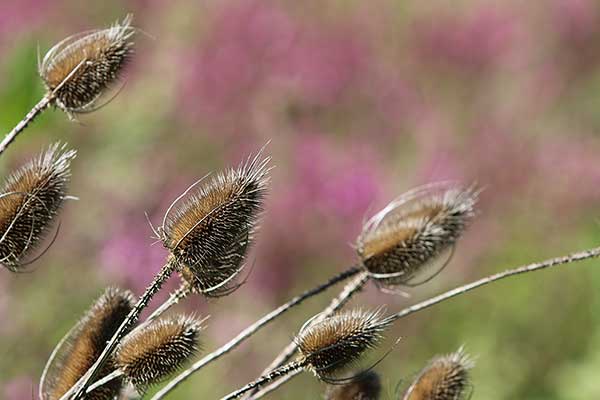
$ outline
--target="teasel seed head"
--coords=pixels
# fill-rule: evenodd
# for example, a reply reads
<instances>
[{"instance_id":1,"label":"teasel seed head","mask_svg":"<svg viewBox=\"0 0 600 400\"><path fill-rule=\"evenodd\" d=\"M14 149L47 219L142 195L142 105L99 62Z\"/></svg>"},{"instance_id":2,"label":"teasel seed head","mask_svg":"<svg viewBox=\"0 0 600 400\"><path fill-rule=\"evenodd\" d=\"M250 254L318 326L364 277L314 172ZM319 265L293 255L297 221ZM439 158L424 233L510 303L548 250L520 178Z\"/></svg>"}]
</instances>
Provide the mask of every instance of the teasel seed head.
<instances>
[{"instance_id":1,"label":"teasel seed head","mask_svg":"<svg viewBox=\"0 0 600 400\"><path fill-rule=\"evenodd\" d=\"M65 146L57 143L42 152L39 156L9 175L4 184L0 196L0 263L10 270L16 272L21 271L25 264L32 262L26 260L38 246L51 228L67 195L67 188L71 177L70 163L77 153L73 150L67 150Z\"/></svg>"},{"instance_id":2,"label":"teasel seed head","mask_svg":"<svg viewBox=\"0 0 600 400\"><path fill-rule=\"evenodd\" d=\"M101 353L108 342L134 306L135 300L131 292L112 287L107 289L63 339L54 351L46 366L40 382L40 400L58 400L82 377L93 364ZM86 396L86 400L111 400L120 392L122 382L119 378L98 388ZM106 375L116 368L110 360L103 369L100 378Z\"/></svg>"},{"instance_id":3,"label":"teasel seed head","mask_svg":"<svg viewBox=\"0 0 600 400\"><path fill-rule=\"evenodd\" d=\"M373 371L368 371L359 374L349 383L341 385L331 385L329 386L325 396L326 400L377 400L380 398L381 390L381 382L378 374Z\"/></svg>"},{"instance_id":4,"label":"teasel seed head","mask_svg":"<svg viewBox=\"0 0 600 400\"><path fill-rule=\"evenodd\" d=\"M132 37L136 31L131 25L132 16L128 15L121 23L116 23L111 28L88 31L73 35L61 41L49 50L38 67L40 75L48 91L48 95L52 95L56 105L69 114L93 111L97 101L118 78L134 52L134 43Z\"/></svg>"},{"instance_id":5,"label":"teasel seed head","mask_svg":"<svg viewBox=\"0 0 600 400\"><path fill-rule=\"evenodd\" d=\"M144 390L147 386L158 383L163 379L182 367L184 363L197 353L199 349L199 338L202 327L202 321L193 317L178 316L159 320L132 332L124 338L117 348L115 356L115 363L133 385L140 390Z\"/></svg>"},{"instance_id":6,"label":"teasel seed head","mask_svg":"<svg viewBox=\"0 0 600 400\"><path fill-rule=\"evenodd\" d=\"M449 183L439 183L421 187L407 193L389 204L382 210L366 222L357 241L357 251L364 265L378 284L385 286L407 285L414 286L427 281L443 268L451 256L455 244L467 227L474 216L479 191L474 185L466 188ZM425 272L438 262L442 266L426 279L421 279Z\"/></svg>"},{"instance_id":7,"label":"teasel seed head","mask_svg":"<svg viewBox=\"0 0 600 400\"><path fill-rule=\"evenodd\" d=\"M458 400L465 399L470 386L469 370L474 367L474 362L464 351L462 346L457 352L447 355L434 358L429 363L419 374L415 380L407 390L402 400Z\"/></svg>"},{"instance_id":8,"label":"teasel seed head","mask_svg":"<svg viewBox=\"0 0 600 400\"><path fill-rule=\"evenodd\" d=\"M234 280L243 268L245 256L256 231L269 178L269 157L263 158L260 152L235 169L231 169L219 174L199 187L181 206L166 214L159 235L178 267L183 278L199 292L211 297L219 297L230 293L238 287Z\"/></svg>"},{"instance_id":9,"label":"teasel seed head","mask_svg":"<svg viewBox=\"0 0 600 400\"><path fill-rule=\"evenodd\" d=\"M326 382L335 381L334 376L353 365L368 350L377 346L382 339L382 333L390 325L382 316L381 310L367 311L357 309L340 313L316 322L309 321L296 337L295 341L298 347L302 358L310 369L322 380Z\"/></svg>"}]
</instances>

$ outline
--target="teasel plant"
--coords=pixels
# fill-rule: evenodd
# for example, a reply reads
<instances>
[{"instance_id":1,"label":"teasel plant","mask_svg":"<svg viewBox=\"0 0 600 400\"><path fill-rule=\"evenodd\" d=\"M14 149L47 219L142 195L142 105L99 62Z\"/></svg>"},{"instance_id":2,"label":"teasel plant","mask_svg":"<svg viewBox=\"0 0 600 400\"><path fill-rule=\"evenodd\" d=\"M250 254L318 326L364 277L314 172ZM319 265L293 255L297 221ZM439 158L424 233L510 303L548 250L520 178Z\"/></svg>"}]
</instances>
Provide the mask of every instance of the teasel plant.
<instances>
[{"instance_id":1,"label":"teasel plant","mask_svg":"<svg viewBox=\"0 0 600 400\"><path fill-rule=\"evenodd\" d=\"M106 29L99 29L78 33L64 39L52 47L40 61L38 54L38 73L44 84L46 93L30 111L5 137L0 144L0 155L33 120L50 106L54 106L65 112L70 119L75 119L76 115L93 112L103 105L100 101L119 79L134 53L134 44L133 37L137 30L131 26L132 15L128 15L123 20Z\"/></svg>"},{"instance_id":2,"label":"teasel plant","mask_svg":"<svg viewBox=\"0 0 600 400\"><path fill-rule=\"evenodd\" d=\"M378 373L372 370L361 372L356 374L354 378L347 383L343 384L336 384L328 386L324 396L324 400L379 400L381 395L382 389L381 379Z\"/></svg>"}]
</instances>

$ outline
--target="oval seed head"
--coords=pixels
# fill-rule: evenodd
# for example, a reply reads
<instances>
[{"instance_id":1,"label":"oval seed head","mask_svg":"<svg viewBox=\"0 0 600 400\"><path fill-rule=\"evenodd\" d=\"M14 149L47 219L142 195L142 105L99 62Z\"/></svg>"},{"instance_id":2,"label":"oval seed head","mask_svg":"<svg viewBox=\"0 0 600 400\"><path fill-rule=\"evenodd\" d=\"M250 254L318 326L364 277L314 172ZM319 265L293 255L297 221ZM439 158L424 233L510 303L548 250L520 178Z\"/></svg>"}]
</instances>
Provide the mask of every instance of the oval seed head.
<instances>
[{"instance_id":1,"label":"oval seed head","mask_svg":"<svg viewBox=\"0 0 600 400\"><path fill-rule=\"evenodd\" d=\"M357 251L364 265L378 283L389 286L402 285L414 286L431 279L439 270L424 280L421 276L434 264L441 262L442 269L449 259L453 248L475 214L474 210L479 192L474 186L464 188L445 183L421 187L409 192L389 204L366 223L357 241Z\"/></svg>"},{"instance_id":2,"label":"oval seed head","mask_svg":"<svg viewBox=\"0 0 600 400\"><path fill-rule=\"evenodd\" d=\"M68 150L56 143L43 152L37 157L11 174L5 182L0 197L0 262L11 271L17 271L27 263L26 259L37 247L48 232L64 201L67 197L66 193L71 174L70 169L70 163L77 153L73 150Z\"/></svg>"},{"instance_id":3,"label":"oval seed head","mask_svg":"<svg viewBox=\"0 0 600 400\"><path fill-rule=\"evenodd\" d=\"M447 355L434 358L429 363L419 374L415 380L407 390L402 400L457 400L464 399L470 387L469 371L474 365L474 361L465 353L461 347L457 352Z\"/></svg>"},{"instance_id":4,"label":"oval seed head","mask_svg":"<svg viewBox=\"0 0 600 400\"><path fill-rule=\"evenodd\" d=\"M116 351L115 362L118 367L137 389L142 390L148 386L159 382L166 377L176 371L199 350L199 335L202 328L200 321L192 317L177 316L172 318L162 319L140 329L135 330L123 339Z\"/></svg>"},{"instance_id":5,"label":"oval seed head","mask_svg":"<svg viewBox=\"0 0 600 400\"><path fill-rule=\"evenodd\" d=\"M108 87L117 80L124 67L133 55L134 44L131 39L136 30L130 26L132 16L128 15L121 23L117 23L110 28L85 32L68 37L51 48L44 57L39 67L39 73L44 82L49 94L53 94L56 105L68 113L84 112L93 110L95 104Z\"/></svg>"},{"instance_id":6,"label":"oval seed head","mask_svg":"<svg viewBox=\"0 0 600 400\"><path fill-rule=\"evenodd\" d=\"M364 352L375 347L382 340L382 333L390 324L382 318L380 311L371 312L358 309L348 312L344 312L327 318L321 321L310 323L299 333L295 340L301 354L308 366L321 380L328 381L336 374L344 370L360 359Z\"/></svg>"},{"instance_id":7,"label":"oval seed head","mask_svg":"<svg viewBox=\"0 0 600 400\"><path fill-rule=\"evenodd\" d=\"M215 297L228 294L237 288L233 281L243 267L243 261L256 229L269 178L268 158L262 158L260 153L237 168L225 171L204 184L183 204L165 217L161 235L164 246L170 251L171 257L175 260L183 278L196 290L206 295Z\"/></svg>"},{"instance_id":8,"label":"oval seed head","mask_svg":"<svg viewBox=\"0 0 600 400\"><path fill-rule=\"evenodd\" d=\"M380 398L381 388L381 384L379 376L376 372L372 371L361 373L349 383L341 385L330 385L325 396L326 400L377 400Z\"/></svg>"},{"instance_id":9,"label":"oval seed head","mask_svg":"<svg viewBox=\"0 0 600 400\"><path fill-rule=\"evenodd\" d=\"M135 301L131 292L109 287L59 344L50 358L46 366L40 382L40 400L58 400L82 377L93 364L101 353L106 345L133 307ZM122 382L119 378L107 384L100 387L86 396L87 400L106 400L113 399L120 390ZM109 361L100 377L112 372L114 365Z\"/></svg>"}]
</instances>

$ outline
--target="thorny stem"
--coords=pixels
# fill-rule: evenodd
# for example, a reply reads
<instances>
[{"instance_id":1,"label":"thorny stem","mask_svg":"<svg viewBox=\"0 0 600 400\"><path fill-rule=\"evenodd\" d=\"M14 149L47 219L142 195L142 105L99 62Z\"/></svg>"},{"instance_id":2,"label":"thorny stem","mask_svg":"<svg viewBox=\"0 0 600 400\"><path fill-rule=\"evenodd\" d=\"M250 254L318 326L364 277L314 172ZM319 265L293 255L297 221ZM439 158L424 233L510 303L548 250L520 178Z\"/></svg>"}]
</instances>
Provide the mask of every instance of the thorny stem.
<instances>
[{"instance_id":1,"label":"thorny stem","mask_svg":"<svg viewBox=\"0 0 600 400\"><path fill-rule=\"evenodd\" d=\"M305 300L322 292L332 286L357 274L364 275L363 267L353 266L324 283L297 296L269 313L241 332L234 338L217 350L201 359L172 380L153 397L152 400L158 400L164 397L192 374L199 370L206 365L231 351L241 343L250 337L263 327L284 313Z\"/></svg>"},{"instance_id":2,"label":"thorny stem","mask_svg":"<svg viewBox=\"0 0 600 400\"><path fill-rule=\"evenodd\" d=\"M190 285L186 283L182 283L177 290L170 294L169 298L155 310L147 317L143 324L144 326L160 317L164 313L173 306L177 304L184 299L190 294L192 289Z\"/></svg>"},{"instance_id":3,"label":"thorny stem","mask_svg":"<svg viewBox=\"0 0 600 400\"><path fill-rule=\"evenodd\" d=\"M5 137L0 144L0 154L4 152L6 149L25 128L39 115L49 106L52 101L53 97L51 94L46 94L26 115Z\"/></svg>"},{"instance_id":4,"label":"thorny stem","mask_svg":"<svg viewBox=\"0 0 600 400\"><path fill-rule=\"evenodd\" d=\"M286 375L294 371L301 372L307 362L305 361L296 361L285 365L267 374L262 376L254 381L249 383L240 389L239 389L220 399L223 400L229 400L234 399L239 397L246 392L253 389L258 387L273 380Z\"/></svg>"},{"instance_id":5,"label":"thorny stem","mask_svg":"<svg viewBox=\"0 0 600 400\"><path fill-rule=\"evenodd\" d=\"M573 253L568 255L526 265L491 275L465 285L460 286L439 295L415 304L387 317L382 323L390 323L454 297L502 279L517 275L523 274L556 266L581 261L600 256L600 247ZM298 374L298 371L294 371L273 384L265 388L251 397L252 400L262 397L278 388Z\"/></svg>"},{"instance_id":6,"label":"thorny stem","mask_svg":"<svg viewBox=\"0 0 600 400\"><path fill-rule=\"evenodd\" d=\"M354 295L362 290L370 278L369 272L363 271L360 275L356 276L352 281L347 284L337 297L332 300L326 309L315 319L313 323L320 321L332 315L344 307L347 303ZM262 375L267 374L268 372L276 369L291 359L297 349L297 343L292 341L273 361L262 373ZM248 396L251 400L264 396L277 388L292 377L302 371L293 371L281 379L273 383L255 394Z\"/></svg>"},{"instance_id":7,"label":"thorny stem","mask_svg":"<svg viewBox=\"0 0 600 400\"><path fill-rule=\"evenodd\" d=\"M119 327L96 361L83 377L64 395L59 400L76 400L80 399L85 395L87 387L96 379L98 374L120 341L137 321L141 312L148 304L151 299L159 290L175 269L175 261L170 260L160 271L146 290L123 322Z\"/></svg>"}]
</instances>

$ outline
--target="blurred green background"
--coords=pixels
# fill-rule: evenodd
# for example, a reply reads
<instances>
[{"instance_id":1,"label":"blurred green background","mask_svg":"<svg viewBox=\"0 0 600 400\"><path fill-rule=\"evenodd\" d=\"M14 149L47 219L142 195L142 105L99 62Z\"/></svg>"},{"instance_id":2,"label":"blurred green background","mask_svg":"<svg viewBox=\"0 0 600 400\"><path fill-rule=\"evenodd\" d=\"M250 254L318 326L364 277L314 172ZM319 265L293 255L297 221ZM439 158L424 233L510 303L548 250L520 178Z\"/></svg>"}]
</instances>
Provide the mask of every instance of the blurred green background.
<instances>
[{"instance_id":1,"label":"blurred green background","mask_svg":"<svg viewBox=\"0 0 600 400\"><path fill-rule=\"evenodd\" d=\"M205 352L217 347L259 317L302 290L316 285L356 261L352 246L364 219L402 192L419 184L449 178L484 185L479 216L462 241L450 265L433 281L410 292L411 298L381 294L372 286L352 303L371 306L385 304L391 312L457 285L506 268L597 245L600 241L598 218L600 190L600 2L592 0L502 1L464 0L459 1L243 0L168 1L150 0L83 2L72 0L3 0L0 6L0 133L9 131L44 93L36 70L38 45L42 54L59 40L78 31L108 26L131 11L140 30L136 57L129 68L121 94L104 108L73 123L59 110L46 111L3 156L0 165L3 176L56 140L66 141L79 152L73 166L72 194L81 198L66 205L57 242L27 275L0 270L0 399L17 400L37 397L37 382L52 348L107 285L117 284L140 293L162 264L166 251L153 243L144 212L157 224L171 201L199 176L236 164L270 140L267 150L276 166L261 232L250 257L255 266L247 284L230 296L218 300L190 299L180 310L211 315L204 339ZM596 260L504 281L447 302L396 323L386 345L399 335L404 339L378 367L389 399L400 380L405 384L435 354L452 352L462 345L477 358L473 399L586 400L600 397L600 268ZM171 399L218 398L254 378L306 320L325 305L336 289L303 305L253 338L237 351L204 370L172 394ZM324 386L305 373L270 397L290 399L318 399Z\"/></svg>"}]
</instances>

